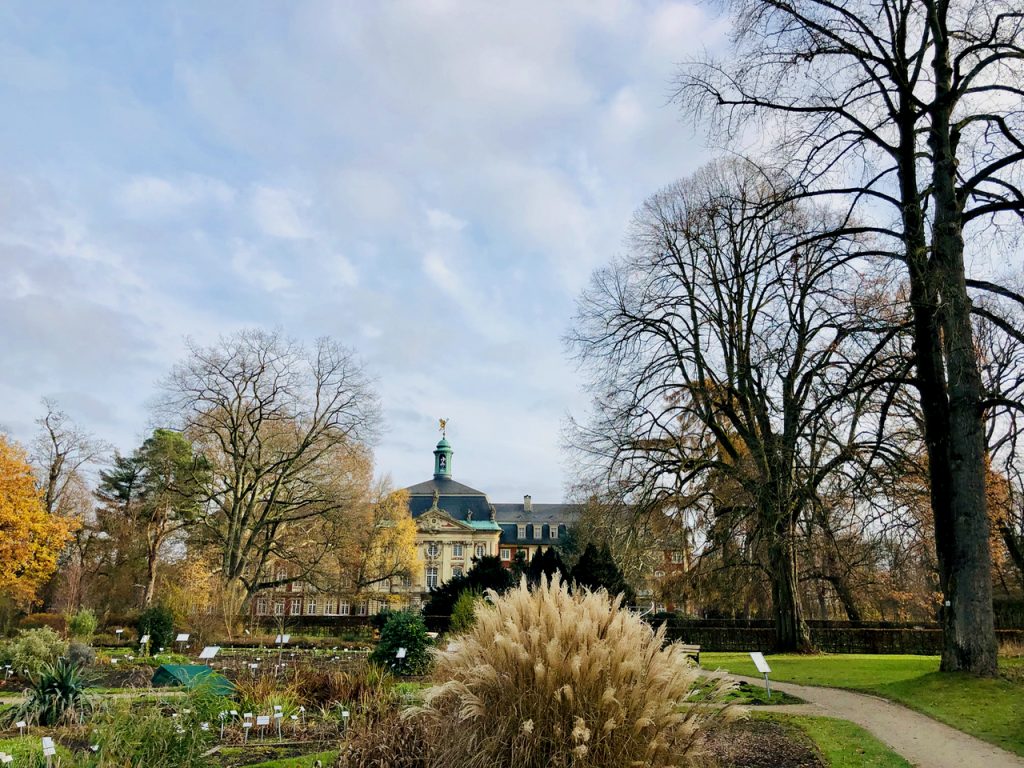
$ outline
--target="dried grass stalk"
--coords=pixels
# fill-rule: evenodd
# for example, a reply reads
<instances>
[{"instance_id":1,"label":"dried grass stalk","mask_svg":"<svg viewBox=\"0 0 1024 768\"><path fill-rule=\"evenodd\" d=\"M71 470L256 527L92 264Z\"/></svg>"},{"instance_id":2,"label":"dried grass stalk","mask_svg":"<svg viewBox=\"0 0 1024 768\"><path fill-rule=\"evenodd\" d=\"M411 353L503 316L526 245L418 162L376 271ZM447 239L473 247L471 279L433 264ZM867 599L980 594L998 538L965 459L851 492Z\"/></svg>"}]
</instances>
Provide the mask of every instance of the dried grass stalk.
<instances>
[{"instance_id":1,"label":"dried grass stalk","mask_svg":"<svg viewBox=\"0 0 1024 768\"><path fill-rule=\"evenodd\" d=\"M700 681L717 689L698 704L686 704L700 674L677 645L664 646L664 628L655 630L603 591L570 593L557 579L529 591L524 584L504 595L488 594L490 604L479 607L475 626L450 651L436 652L436 678L446 681L426 691L424 705L407 714L427 721L435 754L434 764L457 768L662 768L698 765L704 725L728 712L723 695L729 686L721 679Z\"/></svg>"}]
</instances>

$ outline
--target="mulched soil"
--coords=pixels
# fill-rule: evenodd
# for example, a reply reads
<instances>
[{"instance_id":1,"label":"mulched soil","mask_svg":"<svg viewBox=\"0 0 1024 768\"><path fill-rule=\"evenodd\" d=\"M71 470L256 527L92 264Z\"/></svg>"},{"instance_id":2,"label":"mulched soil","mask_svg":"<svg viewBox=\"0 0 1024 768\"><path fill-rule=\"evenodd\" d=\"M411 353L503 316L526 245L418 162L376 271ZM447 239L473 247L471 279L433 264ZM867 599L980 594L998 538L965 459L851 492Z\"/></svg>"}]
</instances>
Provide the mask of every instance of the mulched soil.
<instances>
[{"instance_id":1,"label":"mulched soil","mask_svg":"<svg viewBox=\"0 0 1024 768\"><path fill-rule=\"evenodd\" d=\"M788 727L776 721L758 719L734 722L717 729L709 736L707 750L720 768L826 768L812 741L798 729Z\"/></svg>"}]
</instances>

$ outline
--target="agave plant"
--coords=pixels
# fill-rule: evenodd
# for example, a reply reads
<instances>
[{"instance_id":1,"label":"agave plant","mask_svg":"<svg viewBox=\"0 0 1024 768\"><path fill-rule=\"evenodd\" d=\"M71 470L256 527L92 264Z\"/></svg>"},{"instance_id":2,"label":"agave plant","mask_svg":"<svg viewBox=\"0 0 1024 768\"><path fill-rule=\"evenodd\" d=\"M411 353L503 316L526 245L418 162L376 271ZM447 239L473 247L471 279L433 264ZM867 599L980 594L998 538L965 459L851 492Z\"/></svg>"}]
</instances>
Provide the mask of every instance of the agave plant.
<instances>
[{"instance_id":1,"label":"agave plant","mask_svg":"<svg viewBox=\"0 0 1024 768\"><path fill-rule=\"evenodd\" d=\"M40 671L32 677L30 687L26 689L26 699L18 711L18 718L39 725L55 725L72 721L91 709L91 703L85 692L86 684L81 668L66 658L60 658L56 663L44 665Z\"/></svg>"}]
</instances>

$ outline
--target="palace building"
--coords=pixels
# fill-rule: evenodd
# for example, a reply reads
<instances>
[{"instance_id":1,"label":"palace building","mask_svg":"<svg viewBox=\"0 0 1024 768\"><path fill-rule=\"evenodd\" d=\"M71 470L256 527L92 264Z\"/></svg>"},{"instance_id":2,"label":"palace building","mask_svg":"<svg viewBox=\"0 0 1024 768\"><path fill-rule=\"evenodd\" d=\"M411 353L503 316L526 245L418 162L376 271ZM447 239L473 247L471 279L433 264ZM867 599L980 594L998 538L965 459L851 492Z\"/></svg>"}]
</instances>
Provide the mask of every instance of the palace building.
<instances>
[{"instance_id":1,"label":"palace building","mask_svg":"<svg viewBox=\"0 0 1024 768\"><path fill-rule=\"evenodd\" d=\"M522 503L492 503L484 492L455 481L452 474L453 448L444 435L434 450L434 478L407 488L410 511L416 522L418 551L423 565L422 573L414 575L408 588L410 603L417 604L430 589L468 570L474 557L496 554L507 568L521 551L528 560L538 550L554 545L578 517L578 506L571 504L534 504L530 496L525 494Z\"/></svg>"},{"instance_id":2,"label":"palace building","mask_svg":"<svg viewBox=\"0 0 1024 768\"><path fill-rule=\"evenodd\" d=\"M430 589L468 570L476 557L497 556L506 567L510 567L520 552L529 560L539 550L555 545L579 516L579 506L572 504L534 504L528 494L518 503L492 503L486 493L454 480L452 472L453 448L444 434L434 449L433 478L407 488L410 512L416 523L417 569L408 579L394 581L386 587L387 599L373 598L364 595L334 594L297 581L277 589L260 592L252 602L252 613L257 617L296 618L304 616L371 616L387 605L417 607L426 599ZM277 563L277 577L283 580L289 571L287 563Z\"/></svg>"}]
</instances>

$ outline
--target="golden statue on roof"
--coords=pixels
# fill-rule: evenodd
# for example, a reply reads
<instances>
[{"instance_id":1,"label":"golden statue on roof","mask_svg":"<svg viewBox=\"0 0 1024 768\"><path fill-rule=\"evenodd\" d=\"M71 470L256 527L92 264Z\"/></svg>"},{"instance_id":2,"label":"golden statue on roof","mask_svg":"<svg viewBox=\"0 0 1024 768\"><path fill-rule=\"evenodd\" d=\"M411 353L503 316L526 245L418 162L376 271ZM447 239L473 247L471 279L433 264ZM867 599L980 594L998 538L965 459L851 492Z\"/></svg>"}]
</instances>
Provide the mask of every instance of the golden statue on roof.
<instances>
[{"instance_id":1,"label":"golden statue on roof","mask_svg":"<svg viewBox=\"0 0 1024 768\"><path fill-rule=\"evenodd\" d=\"M449 419L445 418L439 418L439 429L442 433L442 437L446 439L446 429Z\"/></svg>"}]
</instances>

